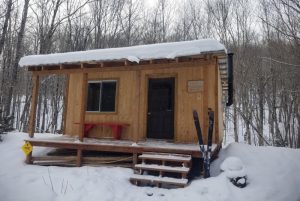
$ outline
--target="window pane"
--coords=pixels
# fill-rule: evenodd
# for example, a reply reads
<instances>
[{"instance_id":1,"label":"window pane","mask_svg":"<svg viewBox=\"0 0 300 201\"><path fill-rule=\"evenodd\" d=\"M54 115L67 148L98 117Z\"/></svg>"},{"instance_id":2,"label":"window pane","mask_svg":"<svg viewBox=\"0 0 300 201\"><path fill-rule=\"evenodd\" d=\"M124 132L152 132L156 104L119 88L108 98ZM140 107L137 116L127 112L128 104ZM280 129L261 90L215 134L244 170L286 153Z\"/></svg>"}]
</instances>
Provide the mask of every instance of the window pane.
<instances>
[{"instance_id":1,"label":"window pane","mask_svg":"<svg viewBox=\"0 0 300 201\"><path fill-rule=\"evenodd\" d=\"M113 82L102 82L102 86L101 101L101 111L106 112L114 112L115 110L115 103L116 87L116 83L115 81Z\"/></svg>"},{"instance_id":2,"label":"window pane","mask_svg":"<svg viewBox=\"0 0 300 201\"><path fill-rule=\"evenodd\" d=\"M99 111L100 92L101 84L102 83L88 83L88 94L87 107L87 111Z\"/></svg>"}]
</instances>

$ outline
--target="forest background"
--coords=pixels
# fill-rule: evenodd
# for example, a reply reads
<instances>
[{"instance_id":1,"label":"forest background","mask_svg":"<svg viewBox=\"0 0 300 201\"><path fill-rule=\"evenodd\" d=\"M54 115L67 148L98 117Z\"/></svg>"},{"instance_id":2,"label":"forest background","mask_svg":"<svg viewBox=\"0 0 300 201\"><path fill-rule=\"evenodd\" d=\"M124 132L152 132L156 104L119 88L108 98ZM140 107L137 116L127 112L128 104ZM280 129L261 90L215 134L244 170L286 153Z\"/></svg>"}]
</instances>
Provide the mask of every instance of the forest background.
<instances>
[{"instance_id":1,"label":"forest background","mask_svg":"<svg viewBox=\"0 0 300 201\"><path fill-rule=\"evenodd\" d=\"M243 142L260 146L267 145L300 148L300 6L300 0L184 0L180 1L164 0L17 0L0 0L0 133L11 128L27 131L31 98L31 75L25 69L18 66L19 59L25 55L53 53L117 47L208 38L215 38L225 45L229 52L234 52L234 105L226 109L225 118L226 133L224 141L230 136L237 142ZM63 101L65 97L65 78L61 76L49 76L41 79L37 110L36 127L37 132L49 132L54 133L61 132L63 125L61 116L64 110Z\"/></svg>"}]
</instances>

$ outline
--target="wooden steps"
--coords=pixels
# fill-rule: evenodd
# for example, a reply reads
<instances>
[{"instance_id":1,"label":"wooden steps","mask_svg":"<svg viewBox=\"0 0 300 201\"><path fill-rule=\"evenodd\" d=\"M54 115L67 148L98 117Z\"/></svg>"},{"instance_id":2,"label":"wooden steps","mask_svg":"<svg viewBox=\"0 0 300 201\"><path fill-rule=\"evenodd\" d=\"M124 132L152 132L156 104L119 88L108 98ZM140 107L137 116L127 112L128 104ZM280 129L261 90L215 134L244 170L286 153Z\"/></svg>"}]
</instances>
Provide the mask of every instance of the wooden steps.
<instances>
[{"instance_id":1,"label":"wooden steps","mask_svg":"<svg viewBox=\"0 0 300 201\"><path fill-rule=\"evenodd\" d=\"M147 182L150 181L155 184L160 184L162 183L174 185L186 186L188 182L188 180L186 179L179 179L168 177L160 177L149 175L135 175L131 177L131 181L132 180L143 182Z\"/></svg>"},{"instance_id":2,"label":"wooden steps","mask_svg":"<svg viewBox=\"0 0 300 201\"><path fill-rule=\"evenodd\" d=\"M148 152L144 153L138 157L143 163L135 165L136 174L129 179L132 183L137 185L142 184L146 184L155 185L162 188L162 185L171 185L179 187L185 187L188 183L187 176L190 170L191 163L191 159L192 159L190 155L174 154L158 153ZM146 172L149 175L145 175Z\"/></svg>"},{"instance_id":3,"label":"wooden steps","mask_svg":"<svg viewBox=\"0 0 300 201\"><path fill-rule=\"evenodd\" d=\"M190 155L174 154L165 154L159 153L147 152L149 153L144 153L138 157L141 159L146 159L159 160L166 161L183 162L189 162L191 161L191 157Z\"/></svg>"},{"instance_id":4,"label":"wooden steps","mask_svg":"<svg viewBox=\"0 0 300 201\"><path fill-rule=\"evenodd\" d=\"M135 165L135 168L138 169L146 170L159 171L173 172L184 173L188 173L190 169L186 167L175 167L163 165L149 164L139 164Z\"/></svg>"}]
</instances>

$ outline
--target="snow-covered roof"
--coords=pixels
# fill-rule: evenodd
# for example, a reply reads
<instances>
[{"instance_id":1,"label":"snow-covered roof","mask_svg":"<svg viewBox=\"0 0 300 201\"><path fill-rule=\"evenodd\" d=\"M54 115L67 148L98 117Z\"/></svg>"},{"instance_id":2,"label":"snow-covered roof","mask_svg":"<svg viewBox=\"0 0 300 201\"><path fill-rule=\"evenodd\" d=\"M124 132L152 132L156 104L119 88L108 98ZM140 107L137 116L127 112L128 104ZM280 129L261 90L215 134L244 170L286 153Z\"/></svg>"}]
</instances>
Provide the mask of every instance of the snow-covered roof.
<instances>
[{"instance_id":1,"label":"snow-covered roof","mask_svg":"<svg viewBox=\"0 0 300 201\"><path fill-rule=\"evenodd\" d=\"M179 42L165 43L135 46L118 48L100 49L93 50L72 52L51 54L43 55L33 55L22 57L19 63L20 67L33 66L49 65L68 64L76 63L93 62L110 61L127 60L139 63L140 60L165 59L173 59L177 57L199 55L207 53L226 53L226 49L224 45L213 39L202 39L200 40L187 41Z\"/></svg>"}]
</instances>

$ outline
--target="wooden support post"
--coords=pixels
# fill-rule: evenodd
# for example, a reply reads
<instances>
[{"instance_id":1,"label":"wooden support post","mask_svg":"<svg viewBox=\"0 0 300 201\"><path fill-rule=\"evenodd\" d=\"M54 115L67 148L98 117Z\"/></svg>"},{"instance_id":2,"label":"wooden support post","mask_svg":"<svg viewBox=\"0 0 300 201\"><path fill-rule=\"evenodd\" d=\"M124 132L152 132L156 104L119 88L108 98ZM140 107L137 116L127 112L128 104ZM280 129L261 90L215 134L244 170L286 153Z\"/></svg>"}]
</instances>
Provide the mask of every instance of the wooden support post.
<instances>
[{"instance_id":1,"label":"wooden support post","mask_svg":"<svg viewBox=\"0 0 300 201\"><path fill-rule=\"evenodd\" d=\"M80 118L80 128L79 139L82 143L84 136L85 131L84 133L85 127L84 129L85 117L86 108L87 96L87 73L83 73L82 81L81 94L81 101Z\"/></svg>"},{"instance_id":2,"label":"wooden support post","mask_svg":"<svg viewBox=\"0 0 300 201\"><path fill-rule=\"evenodd\" d=\"M32 93L31 108L29 120L29 125L28 129L29 137L32 138L34 137L35 128L35 124L36 114L37 103L39 88L39 75L35 74L33 74L32 77L32 81L33 85L32 89Z\"/></svg>"},{"instance_id":3,"label":"wooden support post","mask_svg":"<svg viewBox=\"0 0 300 201\"><path fill-rule=\"evenodd\" d=\"M25 163L28 164L32 164L33 163L32 158L32 153L33 152L29 153L26 157Z\"/></svg>"},{"instance_id":4,"label":"wooden support post","mask_svg":"<svg viewBox=\"0 0 300 201\"><path fill-rule=\"evenodd\" d=\"M79 149L78 148L77 153L76 166L79 167L81 167L82 163L82 151L83 150Z\"/></svg>"},{"instance_id":5,"label":"wooden support post","mask_svg":"<svg viewBox=\"0 0 300 201\"><path fill-rule=\"evenodd\" d=\"M133 153L133 168L135 168L135 166L138 162L138 154L137 153Z\"/></svg>"},{"instance_id":6,"label":"wooden support post","mask_svg":"<svg viewBox=\"0 0 300 201\"><path fill-rule=\"evenodd\" d=\"M182 179L186 179L187 175L187 173L183 173L181 174L182 178Z\"/></svg>"}]
</instances>

